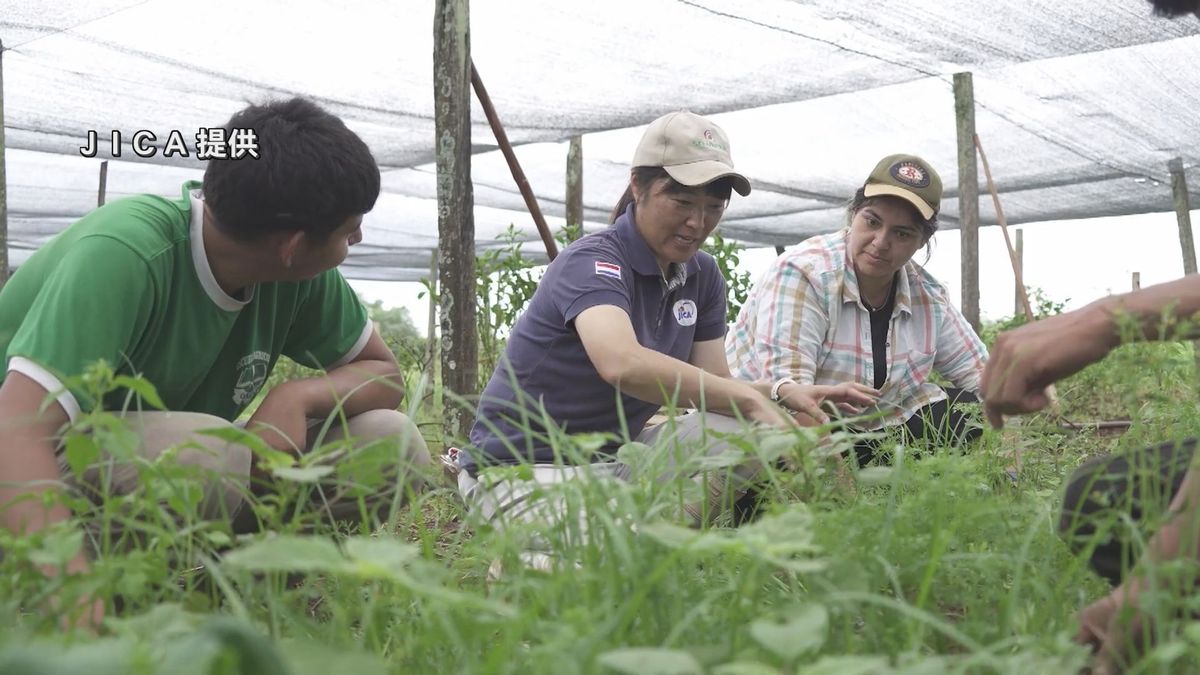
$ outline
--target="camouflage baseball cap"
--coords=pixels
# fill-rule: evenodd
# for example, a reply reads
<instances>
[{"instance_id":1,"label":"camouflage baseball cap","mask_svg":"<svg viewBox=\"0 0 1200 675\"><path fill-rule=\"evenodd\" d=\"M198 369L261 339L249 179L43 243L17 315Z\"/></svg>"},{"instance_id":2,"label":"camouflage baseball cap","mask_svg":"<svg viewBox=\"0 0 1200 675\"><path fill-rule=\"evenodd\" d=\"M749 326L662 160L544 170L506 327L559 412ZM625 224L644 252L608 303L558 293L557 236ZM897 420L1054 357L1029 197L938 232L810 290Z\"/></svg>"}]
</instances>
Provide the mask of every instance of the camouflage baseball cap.
<instances>
[{"instance_id":1,"label":"camouflage baseball cap","mask_svg":"<svg viewBox=\"0 0 1200 675\"><path fill-rule=\"evenodd\" d=\"M704 185L721 178L730 177L733 189L743 196L750 194L751 185L745 177L734 170L728 137L720 127L701 116L684 110L661 116L649 125L635 152L632 166L662 167L678 183L691 187Z\"/></svg>"},{"instance_id":2,"label":"camouflage baseball cap","mask_svg":"<svg viewBox=\"0 0 1200 675\"><path fill-rule=\"evenodd\" d=\"M896 196L908 201L915 206L925 219L929 219L938 213L943 189L942 182L937 172L924 160L914 155L896 154L884 158L878 163L868 178L864 187L864 194L868 197L884 195Z\"/></svg>"}]
</instances>

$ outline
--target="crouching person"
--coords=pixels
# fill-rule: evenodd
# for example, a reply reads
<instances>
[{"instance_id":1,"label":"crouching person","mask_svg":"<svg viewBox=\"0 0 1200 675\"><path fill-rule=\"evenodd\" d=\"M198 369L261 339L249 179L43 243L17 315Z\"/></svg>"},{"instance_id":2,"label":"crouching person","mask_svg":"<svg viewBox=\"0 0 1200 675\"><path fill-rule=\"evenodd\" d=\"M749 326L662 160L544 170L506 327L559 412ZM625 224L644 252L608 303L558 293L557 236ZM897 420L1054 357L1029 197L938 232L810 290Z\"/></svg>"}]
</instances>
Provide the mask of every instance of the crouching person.
<instances>
[{"instance_id":1,"label":"crouching person","mask_svg":"<svg viewBox=\"0 0 1200 675\"><path fill-rule=\"evenodd\" d=\"M171 447L179 463L206 470L200 516L228 520L237 532L256 528L258 523L244 503L249 490L264 492L269 487L251 476L270 478L234 432L216 436L199 431L228 428L256 397L280 355L325 372L319 377L288 382L270 391L244 426L271 448L296 455L312 452L319 434L326 441L356 439L326 459L337 464L357 443L394 446L393 484L367 499L373 508L389 504L418 468L430 463L428 451L412 422L396 409L404 396L398 365L351 288L336 268L362 236L362 216L373 208L380 189L379 170L367 146L337 118L302 99L244 108L225 127L255 130L258 158L210 160L202 183L186 183L178 200L145 195L110 202L77 222L37 251L0 291L0 349L7 363L0 391L0 524L17 534L35 532L70 516L65 505L46 506L36 493L66 488L89 495L125 493L139 487L135 465L67 471L62 444L64 429L101 403L106 410L130 409L123 391L102 403L69 384L90 364L104 359L121 375L142 375L155 386L167 412L126 412L142 458L152 460ZM362 494L339 502L339 494L322 493L314 507L331 521L360 518ZM66 567L69 573L88 569L89 560L82 553ZM85 619L98 622L104 608L96 603ZM315 424L334 415L346 423Z\"/></svg>"},{"instance_id":2,"label":"crouching person","mask_svg":"<svg viewBox=\"0 0 1200 675\"><path fill-rule=\"evenodd\" d=\"M693 525L718 519L747 488L760 468L751 458L736 466L710 471L682 469L698 457L718 455L730 450L729 434L744 434L749 425L789 428L796 423L768 397L770 388L732 379L725 359L726 285L713 258L699 249L721 219L733 190L747 196L752 186L734 169L725 132L712 122L685 111L660 117L649 126L635 153L629 187L613 213L612 227L572 243L550 264L526 310L514 326L505 353L482 394L468 448L460 457L459 488L474 515L499 527L517 520L550 525L567 517L568 507L550 485L584 479L629 479L634 468L617 460L614 454L623 440L643 441L665 461L658 466L678 467L702 485L699 498L682 505L683 515ZM598 433L614 439L589 457L566 457L552 435ZM647 423L663 405L703 409L658 425ZM539 568L554 561L542 551L529 550L525 563ZM821 415L814 401L797 394L814 414ZM503 468L523 463L522 471Z\"/></svg>"},{"instance_id":3,"label":"crouching person","mask_svg":"<svg viewBox=\"0 0 1200 675\"><path fill-rule=\"evenodd\" d=\"M866 432L900 428L910 440L938 445L966 446L983 435L976 415L958 410L957 403L979 403L976 394L988 352L958 309L950 301L944 287L913 259L916 252L927 245L936 230L942 192L941 179L930 164L913 155L892 155L881 159L847 206L848 226L841 231L810 239L776 258L748 296L727 343L727 355L738 378L768 382L799 382L816 386L847 388L864 396L853 402L868 405L856 427ZM883 451L874 440L860 440L854 447L859 463L871 462ZM938 373L954 385L945 389L930 380Z\"/></svg>"}]
</instances>

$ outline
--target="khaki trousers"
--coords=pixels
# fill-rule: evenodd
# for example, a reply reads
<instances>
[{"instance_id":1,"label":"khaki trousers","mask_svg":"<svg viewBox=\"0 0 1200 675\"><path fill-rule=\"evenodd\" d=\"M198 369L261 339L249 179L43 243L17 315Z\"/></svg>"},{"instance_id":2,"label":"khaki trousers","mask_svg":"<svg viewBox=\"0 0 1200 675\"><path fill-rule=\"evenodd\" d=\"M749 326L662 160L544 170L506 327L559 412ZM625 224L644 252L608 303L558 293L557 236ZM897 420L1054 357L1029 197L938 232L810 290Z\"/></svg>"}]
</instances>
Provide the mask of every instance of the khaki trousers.
<instances>
[{"instance_id":1,"label":"khaki trousers","mask_svg":"<svg viewBox=\"0 0 1200 675\"><path fill-rule=\"evenodd\" d=\"M247 496L258 489L250 484L251 450L244 445L200 432L208 430L235 429L238 425L212 415L186 412L140 412L123 416L137 446L135 452L139 458L153 462L168 451L175 453L174 465L189 470L182 481L164 480L168 487L153 491L169 509L173 490L185 491L185 485L201 492L198 518L230 522L235 533L258 530L258 518L245 504ZM360 451L369 450L385 457L376 464L388 478L383 488L363 498L370 516L386 511L400 492L419 488L431 462L428 448L414 423L406 415L394 410L372 410L348 419L344 425L335 420L321 439L322 422L311 424L307 447L309 452L351 437L350 447L338 449L320 458L319 464L334 467L333 476L337 476L337 468ZM59 468L69 489L96 500L105 495L128 495L143 481L158 478L140 475L144 462L122 461L108 454L77 476L69 466L64 446L60 446ZM362 521L359 495L322 480L314 491L313 509L321 512L321 519L335 524ZM98 536L104 528L89 526L89 534ZM395 454L386 456L389 445Z\"/></svg>"}]
</instances>

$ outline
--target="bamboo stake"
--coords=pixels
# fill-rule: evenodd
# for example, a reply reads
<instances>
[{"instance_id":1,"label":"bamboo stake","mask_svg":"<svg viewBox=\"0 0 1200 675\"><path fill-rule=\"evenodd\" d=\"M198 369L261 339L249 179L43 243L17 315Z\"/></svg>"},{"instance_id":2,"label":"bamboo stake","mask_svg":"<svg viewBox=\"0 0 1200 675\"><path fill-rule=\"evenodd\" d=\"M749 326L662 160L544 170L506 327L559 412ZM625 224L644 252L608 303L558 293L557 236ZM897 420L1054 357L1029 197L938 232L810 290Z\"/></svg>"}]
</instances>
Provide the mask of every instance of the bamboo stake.
<instances>
[{"instance_id":1,"label":"bamboo stake","mask_svg":"<svg viewBox=\"0 0 1200 675\"><path fill-rule=\"evenodd\" d=\"M996 192L996 184L991 179L991 169L988 165L988 155L984 154L983 143L979 142L978 132L974 137L974 143L979 151L979 160L983 165L983 174L988 183L988 190L991 194L991 202L996 208L996 222L1000 223L1000 228L1004 235L1004 243L1008 248L1008 260L1013 263L1013 274L1016 278L1016 283L1021 295L1021 305L1025 307L1025 317L1028 321L1033 322L1033 310L1030 304L1030 295L1025 287L1025 279L1022 279L1021 266L1016 260L1016 252L1013 248L1013 241L1008 236L1008 220L1004 218L1004 209L1000 204L1000 192ZM1058 401L1058 393L1053 383L1046 390L1046 395L1050 400L1050 412L1057 417L1062 417L1062 407ZM1020 464L1020 454L1018 454L1018 467Z\"/></svg>"},{"instance_id":2,"label":"bamboo stake","mask_svg":"<svg viewBox=\"0 0 1200 675\"><path fill-rule=\"evenodd\" d=\"M1023 275L1023 230L1018 228L1015 232L1015 247L1017 262L1017 267ZM1014 316L1022 311L1021 299L1023 286L1018 276L1015 275L1014 298Z\"/></svg>"},{"instance_id":3,"label":"bamboo stake","mask_svg":"<svg viewBox=\"0 0 1200 675\"><path fill-rule=\"evenodd\" d=\"M1022 265L1018 261L1016 252L1008 231L1006 219L993 181L988 162L977 133L974 137L974 142L984 169L986 183L991 194L997 217L998 222L1001 228L1009 255L1022 305L1027 320L1032 322L1034 318L1023 279Z\"/></svg>"},{"instance_id":4,"label":"bamboo stake","mask_svg":"<svg viewBox=\"0 0 1200 675\"><path fill-rule=\"evenodd\" d=\"M483 109L497 141L543 241L549 259L554 260L558 253L556 243L545 220L527 179L517 159L503 127L477 70L472 61L471 68L471 82L477 97Z\"/></svg>"},{"instance_id":5,"label":"bamboo stake","mask_svg":"<svg viewBox=\"0 0 1200 675\"><path fill-rule=\"evenodd\" d=\"M106 201L108 165L108 160L102 160L100 167L97 206L99 207L104 205Z\"/></svg>"}]
</instances>

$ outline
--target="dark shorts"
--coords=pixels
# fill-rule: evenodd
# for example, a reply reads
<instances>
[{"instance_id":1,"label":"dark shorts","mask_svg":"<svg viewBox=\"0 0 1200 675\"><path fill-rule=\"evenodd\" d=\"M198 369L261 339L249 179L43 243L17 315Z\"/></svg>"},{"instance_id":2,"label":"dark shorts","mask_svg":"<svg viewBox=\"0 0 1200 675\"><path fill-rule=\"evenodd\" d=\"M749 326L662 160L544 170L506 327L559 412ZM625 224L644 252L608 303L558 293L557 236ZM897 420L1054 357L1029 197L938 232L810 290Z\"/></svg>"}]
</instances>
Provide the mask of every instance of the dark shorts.
<instances>
[{"instance_id":1,"label":"dark shorts","mask_svg":"<svg viewBox=\"0 0 1200 675\"><path fill-rule=\"evenodd\" d=\"M956 404L979 403L978 398L972 393L956 388L946 388L947 398L933 403L920 409L903 424L905 440L910 443L929 447L962 446L979 439L982 435L981 421L977 410L965 411ZM887 451L881 448L877 441L869 440L855 443L855 453L860 466L881 458Z\"/></svg>"},{"instance_id":2,"label":"dark shorts","mask_svg":"<svg viewBox=\"0 0 1200 675\"><path fill-rule=\"evenodd\" d=\"M1173 497L1180 486L1195 454L1196 439L1188 439L1130 452L1093 458L1081 465L1067 482L1058 527L1060 534L1076 554L1090 551L1090 565L1098 573L1116 586L1135 563L1140 541L1144 543L1161 524Z\"/></svg>"}]
</instances>

